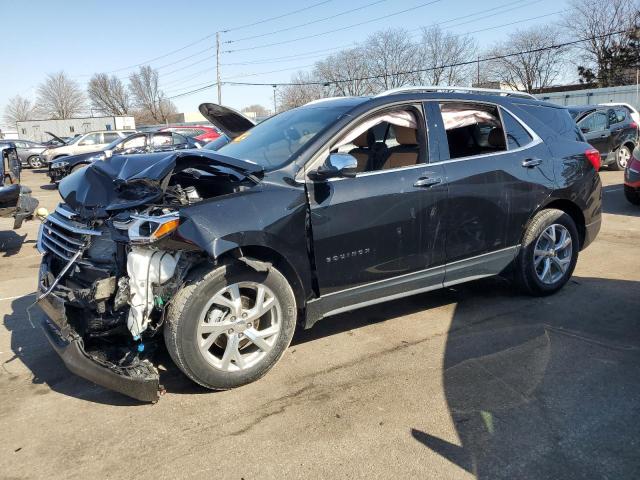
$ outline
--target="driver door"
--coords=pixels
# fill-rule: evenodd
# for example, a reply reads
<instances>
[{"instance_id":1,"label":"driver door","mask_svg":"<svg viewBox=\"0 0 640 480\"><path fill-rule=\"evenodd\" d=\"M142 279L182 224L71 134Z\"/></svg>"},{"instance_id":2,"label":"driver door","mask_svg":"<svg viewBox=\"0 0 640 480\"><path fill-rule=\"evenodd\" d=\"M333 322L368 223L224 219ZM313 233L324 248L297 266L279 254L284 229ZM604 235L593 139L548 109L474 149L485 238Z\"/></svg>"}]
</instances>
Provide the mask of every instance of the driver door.
<instances>
[{"instance_id":1,"label":"driver door","mask_svg":"<svg viewBox=\"0 0 640 480\"><path fill-rule=\"evenodd\" d=\"M383 298L403 295L410 291L431 289L442 284L444 273L444 234L441 223L441 209L446 198L445 178L441 167L428 165L427 142L422 111L412 106L417 116L417 132L413 132L414 146L410 140L400 144L397 138L376 138L376 145L369 146L377 152L384 151L383 157L372 160L370 164L377 163L377 167L358 172L354 178L334 178L323 181L307 181L316 269L321 298L327 301L325 311L332 311L343 306L372 303ZM392 129L381 129L388 134Z\"/></svg>"}]
</instances>

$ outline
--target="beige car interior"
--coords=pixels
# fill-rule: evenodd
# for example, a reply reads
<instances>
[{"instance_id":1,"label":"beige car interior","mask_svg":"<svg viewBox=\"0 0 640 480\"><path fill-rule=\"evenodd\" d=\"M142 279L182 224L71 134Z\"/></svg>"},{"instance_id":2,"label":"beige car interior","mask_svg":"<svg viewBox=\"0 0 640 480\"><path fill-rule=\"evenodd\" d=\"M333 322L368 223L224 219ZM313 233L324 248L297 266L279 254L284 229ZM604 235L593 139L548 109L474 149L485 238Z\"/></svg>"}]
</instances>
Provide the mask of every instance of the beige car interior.
<instances>
[{"instance_id":1,"label":"beige car interior","mask_svg":"<svg viewBox=\"0 0 640 480\"><path fill-rule=\"evenodd\" d=\"M333 150L348 153L356 158L358 165L357 172L367 172L400 168L415 165L420 161L420 148L418 140L418 125L415 114L407 110L399 110L378 115L365 121L353 129L335 146Z\"/></svg>"}]
</instances>

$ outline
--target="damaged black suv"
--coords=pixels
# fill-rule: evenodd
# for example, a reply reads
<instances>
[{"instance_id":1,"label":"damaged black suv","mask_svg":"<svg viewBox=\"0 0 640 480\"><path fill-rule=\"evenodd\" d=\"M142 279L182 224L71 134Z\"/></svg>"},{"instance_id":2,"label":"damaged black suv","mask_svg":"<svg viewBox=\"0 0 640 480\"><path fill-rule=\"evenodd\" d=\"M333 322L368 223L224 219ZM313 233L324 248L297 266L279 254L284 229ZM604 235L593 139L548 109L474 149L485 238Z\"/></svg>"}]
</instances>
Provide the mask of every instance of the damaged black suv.
<instances>
[{"instance_id":1,"label":"damaged black suv","mask_svg":"<svg viewBox=\"0 0 640 480\"><path fill-rule=\"evenodd\" d=\"M321 318L384 301L507 272L526 293L543 296L559 290L572 274L580 251L592 242L600 228L601 200L598 153L587 144L566 109L511 92L420 87L387 92L375 97L325 99L279 114L255 126L232 109L205 103L200 108L230 141L217 151L199 150L110 157L71 174L59 184L63 202L43 223L38 242L43 258L39 278L39 304L47 314L42 326L69 369L88 379L141 400L155 401L161 389L153 351L162 337L174 362L190 379L210 389L230 389L258 379L274 366L290 343L297 323L308 328Z\"/></svg>"}]
</instances>

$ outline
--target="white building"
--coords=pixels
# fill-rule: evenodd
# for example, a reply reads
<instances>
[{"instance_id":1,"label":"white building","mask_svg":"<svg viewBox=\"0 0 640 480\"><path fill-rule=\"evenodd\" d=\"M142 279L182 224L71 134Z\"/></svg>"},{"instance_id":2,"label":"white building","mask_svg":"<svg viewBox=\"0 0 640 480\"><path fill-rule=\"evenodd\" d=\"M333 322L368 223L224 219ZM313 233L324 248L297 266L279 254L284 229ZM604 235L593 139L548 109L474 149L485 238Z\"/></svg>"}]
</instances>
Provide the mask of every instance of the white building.
<instances>
[{"instance_id":1,"label":"white building","mask_svg":"<svg viewBox=\"0 0 640 480\"><path fill-rule=\"evenodd\" d=\"M17 132L20 139L32 140L37 142L50 141L51 137L45 133L50 132L60 137L71 137L91 131L100 130L135 130L135 121L133 116L103 116L101 117L92 117L76 118L60 120L55 119L47 120L30 120L17 122Z\"/></svg>"},{"instance_id":2,"label":"white building","mask_svg":"<svg viewBox=\"0 0 640 480\"><path fill-rule=\"evenodd\" d=\"M640 109L640 89L635 85L601 88L553 92L534 95L539 99L566 106L569 105L588 105L606 103L627 103L633 105L636 109Z\"/></svg>"}]
</instances>

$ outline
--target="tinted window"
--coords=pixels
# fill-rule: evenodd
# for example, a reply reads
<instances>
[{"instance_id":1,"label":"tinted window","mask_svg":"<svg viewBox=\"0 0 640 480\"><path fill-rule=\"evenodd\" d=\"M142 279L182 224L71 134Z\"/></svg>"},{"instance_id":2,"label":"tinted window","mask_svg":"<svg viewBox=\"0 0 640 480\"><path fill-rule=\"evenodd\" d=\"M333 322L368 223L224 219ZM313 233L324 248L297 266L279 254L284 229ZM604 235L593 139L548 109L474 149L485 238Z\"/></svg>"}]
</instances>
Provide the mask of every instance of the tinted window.
<instances>
[{"instance_id":1,"label":"tinted window","mask_svg":"<svg viewBox=\"0 0 640 480\"><path fill-rule=\"evenodd\" d=\"M609 112L609 123L612 124L619 123L623 122L627 120L628 113L627 113L626 109L622 108L617 108L619 109L611 110Z\"/></svg>"},{"instance_id":2,"label":"tinted window","mask_svg":"<svg viewBox=\"0 0 640 480\"><path fill-rule=\"evenodd\" d=\"M120 138L122 138L116 133L104 133L103 136L103 143L110 143Z\"/></svg>"},{"instance_id":3,"label":"tinted window","mask_svg":"<svg viewBox=\"0 0 640 480\"><path fill-rule=\"evenodd\" d=\"M570 138L577 141L584 141L582 135L568 109L536 105L523 104L517 103L517 107L523 110L527 113L534 116L542 123L554 133L563 136Z\"/></svg>"},{"instance_id":4,"label":"tinted window","mask_svg":"<svg viewBox=\"0 0 640 480\"><path fill-rule=\"evenodd\" d=\"M481 155L506 150L506 145L504 131L499 116L497 107L491 105L460 102L444 102L440 107L449 147L450 158L457 158Z\"/></svg>"},{"instance_id":5,"label":"tinted window","mask_svg":"<svg viewBox=\"0 0 640 480\"><path fill-rule=\"evenodd\" d=\"M187 139L183 136L179 134L175 133L172 133L173 144L176 145L182 145L188 143Z\"/></svg>"},{"instance_id":6,"label":"tinted window","mask_svg":"<svg viewBox=\"0 0 640 480\"><path fill-rule=\"evenodd\" d=\"M531 136L519 122L511 115L502 109L502 115L504 127L506 135L508 149L516 149L525 146L533 140Z\"/></svg>"},{"instance_id":7,"label":"tinted window","mask_svg":"<svg viewBox=\"0 0 640 480\"><path fill-rule=\"evenodd\" d=\"M602 131L606 129L608 125L608 114L601 112L594 112L578 122L578 126L586 133L593 132Z\"/></svg>"}]
</instances>

